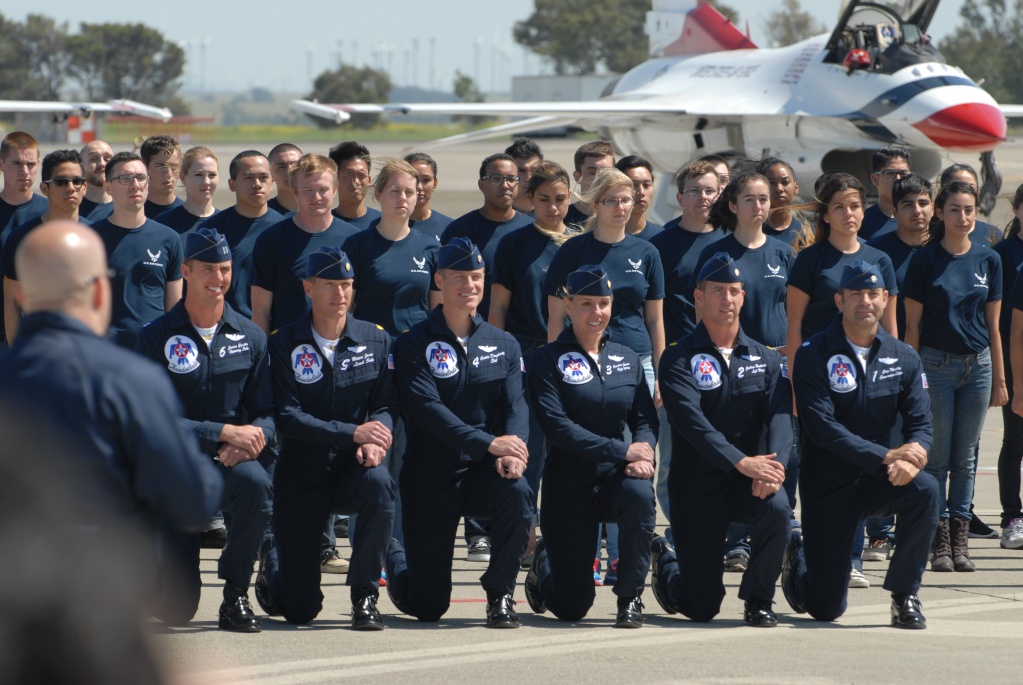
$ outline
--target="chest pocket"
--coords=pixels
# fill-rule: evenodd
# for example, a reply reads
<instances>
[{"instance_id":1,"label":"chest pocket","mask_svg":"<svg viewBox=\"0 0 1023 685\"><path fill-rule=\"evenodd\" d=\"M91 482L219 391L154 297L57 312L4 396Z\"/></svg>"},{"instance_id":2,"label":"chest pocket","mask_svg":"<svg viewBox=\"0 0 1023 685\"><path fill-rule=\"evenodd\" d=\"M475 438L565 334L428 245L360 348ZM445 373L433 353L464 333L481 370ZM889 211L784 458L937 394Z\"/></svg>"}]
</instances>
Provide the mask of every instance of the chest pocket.
<instances>
[{"instance_id":1,"label":"chest pocket","mask_svg":"<svg viewBox=\"0 0 1023 685\"><path fill-rule=\"evenodd\" d=\"M219 380L236 377L240 379L245 378L252 365L252 361L248 353L240 353L232 355L225 354L224 358L217 358L222 350L226 350L223 345L211 351L212 361L212 372Z\"/></svg>"},{"instance_id":2,"label":"chest pocket","mask_svg":"<svg viewBox=\"0 0 1023 685\"><path fill-rule=\"evenodd\" d=\"M866 397L870 400L877 400L890 397L894 402L895 397L899 394L904 377L901 366L897 364L889 366L874 364L862 378L866 384Z\"/></svg>"},{"instance_id":3,"label":"chest pocket","mask_svg":"<svg viewBox=\"0 0 1023 685\"><path fill-rule=\"evenodd\" d=\"M341 387L349 387L359 384L375 381L380 374L381 366L379 362L379 355L375 355L374 361L368 362L362 359L363 355L357 355L354 361L350 356L342 359L335 358L337 376L341 381Z\"/></svg>"},{"instance_id":4,"label":"chest pocket","mask_svg":"<svg viewBox=\"0 0 1023 685\"><path fill-rule=\"evenodd\" d=\"M766 363L762 361L751 361L734 356L731 363L734 368L730 371L729 382L732 394L739 395L756 392L763 393L766 388L766 383L769 369Z\"/></svg>"}]
</instances>

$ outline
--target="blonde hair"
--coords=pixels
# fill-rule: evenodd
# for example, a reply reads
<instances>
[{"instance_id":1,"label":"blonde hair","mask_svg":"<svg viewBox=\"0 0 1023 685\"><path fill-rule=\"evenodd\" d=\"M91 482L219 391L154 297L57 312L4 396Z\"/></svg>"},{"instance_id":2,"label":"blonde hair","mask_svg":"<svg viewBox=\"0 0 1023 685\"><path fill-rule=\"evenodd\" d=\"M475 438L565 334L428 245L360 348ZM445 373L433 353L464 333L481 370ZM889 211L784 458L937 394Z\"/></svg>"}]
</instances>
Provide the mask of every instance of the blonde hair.
<instances>
[{"instance_id":1,"label":"blonde hair","mask_svg":"<svg viewBox=\"0 0 1023 685\"><path fill-rule=\"evenodd\" d=\"M215 153L209 148L202 146L197 146L189 149L183 155L180 170L180 174L182 178L187 174L192 164L198 160L208 158L212 159L219 164L219 161Z\"/></svg>"},{"instance_id":2,"label":"blonde hair","mask_svg":"<svg viewBox=\"0 0 1023 685\"><path fill-rule=\"evenodd\" d=\"M329 172L336 187L338 181L338 175L337 166L334 161L325 156L312 153L307 153L289 167L289 186L294 194L298 194L298 183L300 176L316 175Z\"/></svg>"},{"instance_id":3,"label":"blonde hair","mask_svg":"<svg viewBox=\"0 0 1023 685\"><path fill-rule=\"evenodd\" d=\"M630 193L634 191L633 181L626 174L613 167L599 170L596 175L589 191L580 196L584 203L594 206L604 198L611 190L623 187L628 189ZM584 232L592 231L597 222L596 210L584 223Z\"/></svg>"},{"instance_id":4,"label":"blonde hair","mask_svg":"<svg viewBox=\"0 0 1023 685\"><path fill-rule=\"evenodd\" d=\"M408 162L402 159L384 159L382 164L374 181L373 186L376 194L382 194L391 177L397 174L403 174L409 176L418 183L419 179L419 175L415 168Z\"/></svg>"}]
</instances>

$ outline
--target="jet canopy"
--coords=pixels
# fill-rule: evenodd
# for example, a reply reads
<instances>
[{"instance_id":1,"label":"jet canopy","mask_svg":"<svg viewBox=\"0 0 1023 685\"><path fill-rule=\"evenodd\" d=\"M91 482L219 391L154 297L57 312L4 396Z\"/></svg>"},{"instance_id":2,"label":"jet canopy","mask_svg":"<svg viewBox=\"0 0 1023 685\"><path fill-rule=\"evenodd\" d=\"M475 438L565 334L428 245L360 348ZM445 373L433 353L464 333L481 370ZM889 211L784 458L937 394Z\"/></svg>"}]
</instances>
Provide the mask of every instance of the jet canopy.
<instances>
[{"instance_id":1,"label":"jet canopy","mask_svg":"<svg viewBox=\"0 0 1023 685\"><path fill-rule=\"evenodd\" d=\"M940 0L895 0L872 2L849 0L845 4L839 22L828 41L825 62L845 65L848 70L861 69L890 74L912 65L929 62L944 63L944 58L925 33Z\"/></svg>"}]
</instances>

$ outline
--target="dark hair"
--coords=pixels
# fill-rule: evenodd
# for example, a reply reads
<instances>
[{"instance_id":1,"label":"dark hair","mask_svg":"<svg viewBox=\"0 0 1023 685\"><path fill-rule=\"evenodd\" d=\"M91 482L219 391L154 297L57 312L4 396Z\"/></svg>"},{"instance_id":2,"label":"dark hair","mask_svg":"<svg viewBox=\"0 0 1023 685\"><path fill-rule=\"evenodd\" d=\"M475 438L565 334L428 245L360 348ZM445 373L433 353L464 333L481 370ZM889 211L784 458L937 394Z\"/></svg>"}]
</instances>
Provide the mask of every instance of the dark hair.
<instances>
[{"instance_id":1,"label":"dark hair","mask_svg":"<svg viewBox=\"0 0 1023 685\"><path fill-rule=\"evenodd\" d=\"M717 177L717 173L712 162L701 160L690 163L683 167L676 175L675 180L678 194L683 194L686 181L696 178L700 178L709 174Z\"/></svg>"},{"instance_id":2,"label":"dark hair","mask_svg":"<svg viewBox=\"0 0 1023 685\"><path fill-rule=\"evenodd\" d=\"M597 140L585 144L579 147L574 154L574 168L576 172L581 172L586 158L591 157L601 158L609 156L614 157L613 148L609 142L601 140Z\"/></svg>"},{"instance_id":3,"label":"dark hair","mask_svg":"<svg viewBox=\"0 0 1023 685\"><path fill-rule=\"evenodd\" d=\"M758 172L766 177L768 171L772 166L781 165L787 168L794 177L794 171L790 164L780 158L774 157L767 157L762 159L758 162L756 167Z\"/></svg>"},{"instance_id":4,"label":"dark hair","mask_svg":"<svg viewBox=\"0 0 1023 685\"><path fill-rule=\"evenodd\" d=\"M832 197L837 193L849 190L855 191L859 194L861 203L865 203L866 192L862 183L854 176L840 172L821 175L815 183L815 196L814 201L815 209L814 222L815 226L814 235L814 243L822 242L827 239L830 234L830 225L824 220L827 215L828 207Z\"/></svg>"},{"instance_id":5,"label":"dark hair","mask_svg":"<svg viewBox=\"0 0 1023 685\"><path fill-rule=\"evenodd\" d=\"M719 226L726 232L734 231L737 227L737 216L730 208L729 203L737 203L738 196L749 183L760 181L769 186L767 179L761 174L754 172L744 172L732 178L720 194L711 209L709 218L712 225Z\"/></svg>"},{"instance_id":6,"label":"dark hair","mask_svg":"<svg viewBox=\"0 0 1023 685\"><path fill-rule=\"evenodd\" d=\"M974 199L975 203L979 202L979 197L978 192L972 185L959 181L954 181L941 188L935 202L935 206L943 211L946 203L952 195L961 194L965 194L969 195ZM940 220L932 223L928 243L939 242L944 238L946 227L944 217Z\"/></svg>"},{"instance_id":7,"label":"dark hair","mask_svg":"<svg viewBox=\"0 0 1023 685\"><path fill-rule=\"evenodd\" d=\"M147 138L142 144L139 150L140 158L147 167L152 159L159 153L166 152L171 155L181 150L178 142L173 137L165 135L155 135Z\"/></svg>"},{"instance_id":8,"label":"dark hair","mask_svg":"<svg viewBox=\"0 0 1023 685\"><path fill-rule=\"evenodd\" d=\"M1004 238L1008 239L1019 234L1021 230L1021 224L1019 219L1014 215L1012 219L1007 226ZM1016 190L1011 199L1011 205L1014 212L1018 211L1023 202L1023 183Z\"/></svg>"},{"instance_id":9,"label":"dark hair","mask_svg":"<svg viewBox=\"0 0 1023 685\"><path fill-rule=\"evenodd\" d=\"M880 171L890 162L895 159L900 158L904 159L908 165L912 162L910 153L906 148L899 146L888 146L876 151L872 156L872 170L875 174Z\"/></svg>"},{"instance_id":10,"label":"dark hair","mask_svg":"<svg viewBox=\"0 0 1023 685\"><path fill-rule=\"evenodd\" d=\"M708 154L699 158L694 162L705 162L712 165L723 164L727 167L729 167L728 160L723 156L716 154Z\"/></svg>"},{"instance_id":11,"label":"dark hair","mask_svg":"<svg viewBox=\"0 0 1023 685\"><path fill-rule=\"evenodd\" d=\"M273 147L270 151L267 156L268 159L278 154L294 151L299 153L300 155L303 154L302 150L296 145L289 143L280 143Z\"/></svg>"},{"instance_id":12,"label":"dark hair","mask_svg":"<svg viewBox=\"0 0 1023 685\"><path fill-rule=\"evenodd\" d=\"M648 170L653 178L654 171L650 162L643 158L636 155L629 155L619 160L615 165L616 168L624 173L635 168L644 168Z\"/></svg>"},{"instance_id":13,"label":"dark hair","mask_svg":"<svg viewBox=\"0 0 1023 685\"><path fill-rule=\"evenodd\" d=\"M269 164L269 159L260 152L259 151L250 149L238 153L231 161L229 165L229 178L233 180L237 180L238 169L239 163L242 159L259 157L260 158L266 158Z\"/></svg>"},{"instance_id":14,"label":"dark hair","mask_svg":"<svg viewBox=\"0 0 1023 685\"><path fill-rule=\"evenodd\" d=\"M514 166L515 160L511 155L504 153L495 153L485 158L481 164L479 174L480 179L485 178L487 174L487 167L495 162L502 161L511 162Z\"/></svg>"},{"instance_id":15,"label":"dark hair","mask_svg":"<svg viewBox=\"0 0 1023 685\"><path fill-rule=\"evenodd\" d=\"M538 144L531 139L524 137L516 137L512 144L507 147L504 152L516 159L528 159L534 157L538 157L543 162L544 156L542 150Z\"/></svg>"},{"instance_id":16,"label":"dark hair","mask_svg":"<svg viewBox=\"0 0 1023 685\"><path fill-rule=\"evenodd\" d=\"M900 201L907 195L912 195L927 194L929 198L933 199L933 187L931 183L920 174L911 173L894 182L892 193L892 200L893 206L897 208Z\"/></svg>"},{"instance_id":17,"label":"dark hair","mask_svg":"<svg viewBox=\"0 0 1023 685\"><path fill-rule=\"evenodd\" d=\"M436 178L438 171L437 163L432 157L425 153L417 152L405 156L403 160L411 164L426 164L430 166Z\"/></svg>"},{"instance_id":18,"label":"dark hair","mask_svg":"<svg viewBox=\"0 0 1023 685\"><path fill-rule=\"evenodd\" d=\"M105 178L107 182L111 182L115 178L117 166L132 161L140 161L144 162L141 156L133 152L125 151L115 153L105 167Z\"/></svg>"},{"instance_id":19,"label":"dark hair","mask_svg":"<svg viewBox=\"0 0 1023 685\"><path fill-rule=\"evenodd\" d=\"M344 162L354 159L360 159L366 163L367 169L371 169L371 160L370 153L367 147L355 141L346 141L338 144L330 149L328 156L337 165L339 169Z\"/></svg>"},{"instance_id":20,"label":"dark hair","mask_svg":"<svg viewBox=\"0 0 1023 685\"><path fill-rule=\"evenodd\" d=\"M50 181L54 168L65 163L78 163L84 174L84 168L81 156L79 152L75 150L66 149L64 150L57 150L48 154L43 158L41 170L41 181Z\"/></svg>"},{"instance_id":21,"label":"dark hair","mask_svg":"<svg viewBox=\"0 0 1023 685\"><path fill-rule=\"evenodd\" d=\"M962 171L966 171L973 177L975 182L979 183L980 179L975 169L968 164L962 163L955 163L943 169L939 176L938 181L939 188L942 188L952 182L954 174Z\"/></svg>"},{"instance_id":22,"label":"dark hair","mask_svg":"<svg viewBox=\"0 0 1023 685\"><path fill-rule=\"evenodd\" d=\"M569 188L571 184L568 172L559 164L548 161L540 164L533 172L526 190L526 194L531 195L541 186L546 183L559 181L564 182Z\"/></svg>"}]
</instances>

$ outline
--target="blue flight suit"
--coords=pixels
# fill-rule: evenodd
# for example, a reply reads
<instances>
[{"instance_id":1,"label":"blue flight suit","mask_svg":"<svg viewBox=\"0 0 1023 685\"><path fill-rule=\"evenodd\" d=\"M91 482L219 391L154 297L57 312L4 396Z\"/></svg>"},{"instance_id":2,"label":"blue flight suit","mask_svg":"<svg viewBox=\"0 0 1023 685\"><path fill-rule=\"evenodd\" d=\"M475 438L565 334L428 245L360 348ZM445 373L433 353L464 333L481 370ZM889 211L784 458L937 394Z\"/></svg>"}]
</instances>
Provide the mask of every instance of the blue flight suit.
<instances>
[{"instance_id":1,"label":"blue flight suit","mask_svg":"<svg viewBox=\"0 0 1023 685\"><path fill-rule=\"evenodd\" d=\"M798 600L815 619L831 621L845 613L851 563L849 550L857 528L865 517L898 514L898 543L882 587L896 593L917 595L938 521L939 493L935 478L922 470L910 484L893 487L882 462L891 445L893 428L899 414L903 421L901 443L916 442L929 452L933 441L927 383L918 353L879 327L863 370L846 338L840 316L827 329L809 339L796 353L793 382L799 416L805 434L799 488L802 505L803 553L798 555L785 594Z\"/></svg>"},{"instance_id":2,"label":"blue flight suit","mask_svg":"<svg viewBox=\"0 0 1023 685\"><path fill-rule=\"evenodd\" d=\"M295 323L284 327L270 337L274 395L278 410L278 430L283 442L274 476L273 528L276 546L269 553L264 567L269 600L274 614L282 614L289 623L303 624L312 621L322 609L323 594L320 590L321 539L325 523L331 514L357 514L359 523L346 582L354 590L376 592L393 524L395 488L386 466L367 468L356 461L355 429L370 421L379 421L392 430L397 410L390 360L391 337L379 326L348 317L331 365L324 357L312 334L311 313L306 313Z\"/></svg>"},{"instance_id":3,"label":"blue flight suit","mask_svg":"<svg viewBox=\"0 0 1023 685\"><path fill-rule=\"evenodd\" d=\"M541 525L546 549L537 566L538 585L545 604L561 620L576 621L584 617L594 601L593 564L594 544L601 522L618 522L620 558L614 592L620 598L640 597L649 567L656 517L653 481L625 475L627 444L624 437L626 425L632 433L632 442L646 442L654 450L659 424L639 356L626 346L612 342L607 331L596 363L579 345L570 326L552 343L538 349L529 361L528 394L536 417L551 445L541 481L544 505L541 511Z\"/></svg>"},{"instance_id":4,"label":"blue flight suit","mask_svg":"<svg viewBox=\"0 0 1023 685\"><path fill-rule=\"evenodd\" d=\"M512 595L533 516L532 492L525 478L507 479L496 472L496 458L487 451L496 436L515 435L525 442L528 437L528 412L523 394L521 348L512 336L473 316L473 329L467 340L468 353L446 325L441 304L425 320L397 338L394 349L395 381L403 414L407 419L407 446L398 485L402 494L402 519L406 548L404 554L388 554L388 590L410 614L424 621L437 621L450 606L452 561L458 521L462 515L492 520L492 558L480 581L490 595Z\"/></svg>"},{"instance_id":5,"label":"blue flight suit","mask_svg":"<svg viewBox=\"0 0 1023 685\"><path fill-rule=\"evenodd\" d=\"M208 347L189 320L184 300L180 300L170 311L141 329L135 346L138 353L164 366L185 408L184 426L196 435L203 452L213 458L217 453L223 424L253 425L262 429L267 445L256 460L241 462L229 468L218 465L225 483L221 509L232 514L228 538L218 563L218 577L239 588L248 589L261 540L269 522L273 492L270 472L275 456L275 424L267 339L261 329L225 304L223 316ZM198 605L202 585L199 570L200 535L172 536L184 577L186 597L193 616Z\"/></svg>"},{"instance_id":6,"label":"blue flight suit","mask_svg":"<svg viewBox=\"0 0 1023 685\"><path fill-rule=\"evenodd\" d=\"M669 475L670 525L679 552L677 570L669 567L660 579L680 612L694 621L707 622L718 614L725 594L721 545L731 521L750 525L752 553L738 592L740 599L772 601L788 538L791 510L784 491L762 499L752 494L752 480L734 467L743 457L775 453L777 462L787 467L793 443L792 392L784 368L784 358L776 351L752 339L740 329L728 364L712 341L702 321L691 334L670 345L662 355L659 370L660 389L672 430L672 459Z\"/></svg>"}]
</instances>

